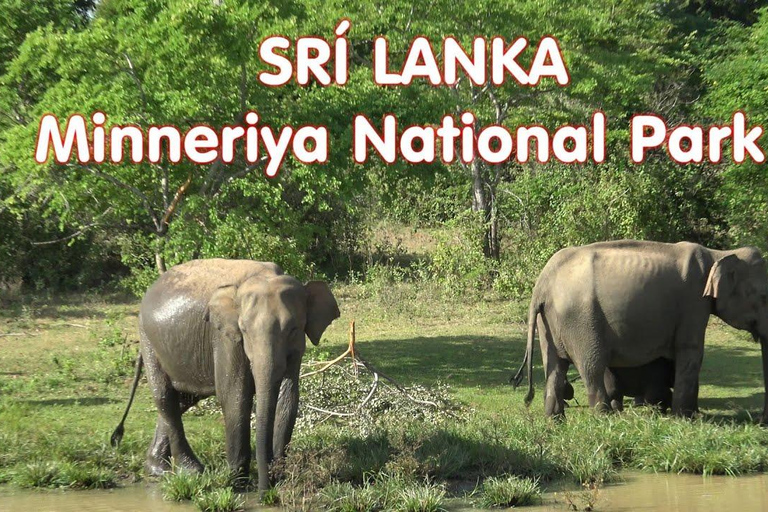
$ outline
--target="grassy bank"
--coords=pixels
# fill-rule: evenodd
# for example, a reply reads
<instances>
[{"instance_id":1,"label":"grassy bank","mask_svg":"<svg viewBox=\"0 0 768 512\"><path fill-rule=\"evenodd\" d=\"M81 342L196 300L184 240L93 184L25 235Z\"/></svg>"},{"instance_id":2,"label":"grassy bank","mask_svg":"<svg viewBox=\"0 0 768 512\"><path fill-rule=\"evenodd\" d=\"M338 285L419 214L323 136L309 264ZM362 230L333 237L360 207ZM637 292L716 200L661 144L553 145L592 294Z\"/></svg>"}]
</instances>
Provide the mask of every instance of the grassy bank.
<instances>
[{"instance_id":1,"label":"grassy bank","mask_svg":"<svg viewBox=\"0 0 768 512\"><path fill-rule=\"evenodd\" d=\"M464 421L446 417L427 422L384 414L364 426L345 427L329 422L297 431L288 460L277 469L282 482L271 498L294 508L368 509L437 510L448 496L461 496L478 506L522 504L556 481L599 483L619 478L622 468L735 475L763 471L768 467L768 433L750 420L760 412L763 397L759 349L747 336L713 320L708 333L700 401L703 417L690 422L631 408L620 415L597 416L575 403L567 410L568 420L558 425L543 418L541 370L537 371L537 396L530 410L522 406L523 391L514 392L506 383L511 371L519 365L524 349L524 305L492 299L467 301L426 286L336 286L343 316L330 327L321 346L308 349L307 359L327 359L345 350L349 320L356 319L359 352L379 369L406 385L448 384L451 395L465 406ZM120 450L111 449L107 441L124 408L136 349L136 300L117 297L79 297L52 299L25 297L0 310L0 483L26 487L104 488L143 478L143 454L154 432L155 410L146 384L140 386ZM168 499L192 498L201 510L234 509L243 503L225 489L223 423L217 414L191 412L184 417L188 438L203 462L215 470L213 476L191 482L183 476L170 476L160 483ZM583 385L576 383L576 399L584 405Z\"/></svg>"}]
</instances>

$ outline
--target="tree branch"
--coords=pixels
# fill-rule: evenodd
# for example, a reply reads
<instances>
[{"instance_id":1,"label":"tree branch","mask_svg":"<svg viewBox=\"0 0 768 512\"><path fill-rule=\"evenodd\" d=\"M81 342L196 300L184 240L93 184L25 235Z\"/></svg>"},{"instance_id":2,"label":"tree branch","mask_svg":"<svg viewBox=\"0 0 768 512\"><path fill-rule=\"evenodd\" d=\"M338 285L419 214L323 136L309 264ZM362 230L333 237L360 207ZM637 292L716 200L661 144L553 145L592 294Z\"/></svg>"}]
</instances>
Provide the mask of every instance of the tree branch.
<instances>
[{"instance_id":1,"label":"tree branch","mask_svg":"<svg viewBox=\"0 0 768 512\"><path fill-rule=\"evenodd\" d=\"M105 180L121 188L130 192L138 198L142 203L148 214L149 214L158 233L164 232L164 227L151 205L151 203L145 194L136 187L128 184L113 176L88 166L79 165L80 168L85 170L96 176Z\"/></svg>"},{"instance_id":2,"label":"tree branch","mask_svg":"<svg viewBox=\"0 0 768 512\"><path fill-rule=\"evenodd\" d=\"M169 223L170 219L174 213L180 201L183 197L190 185L192 181L192 174L193 173L189 172L187 180L178 188L170 205L167 209L162 221L162 224L166 227Z\"/></svg>"}]
</instances>

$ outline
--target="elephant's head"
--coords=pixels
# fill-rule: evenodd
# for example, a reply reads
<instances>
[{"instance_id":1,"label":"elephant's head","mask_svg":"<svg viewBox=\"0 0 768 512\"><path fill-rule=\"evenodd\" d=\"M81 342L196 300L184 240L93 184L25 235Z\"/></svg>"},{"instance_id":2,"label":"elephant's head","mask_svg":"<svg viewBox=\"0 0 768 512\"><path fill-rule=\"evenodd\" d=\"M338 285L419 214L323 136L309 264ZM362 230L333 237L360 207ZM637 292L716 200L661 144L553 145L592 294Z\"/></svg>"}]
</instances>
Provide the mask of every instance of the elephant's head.
<instances>
[{"instance_id":1,"label":"elephant's head","mask_svg":"<svg viewBox=\"0 0 768 512\"><path fill-rule=\"evenodd\" d=\"M315 281L304 284L288 275L255 275L238 284L219 288L210 299L206 316L220 342L242 344L245 354L249 360L256 389L256 417L257 439L256 448L259 471L259 488L262 492L269 487L268 468L273 456L273 439L289 439L293 425L292 421L280 421L275 428L275 413L281 384L284 378L292 379L297 384L300 363L306 346L305 335L316 345L325 330L340 314L336 300L325 282ZM292 411L294 419L298 401L298 387L293 393L280 394L280 410Z\"/></svg>"},{"instance_id":2,"label":"elephant's head","mask_svg":"<svg viewBox=\"0 0 768 512\"><path fill-rule=\"evenodd\" d=\"M750 332L756 340L768 340L768 275L765 261L755 248L743 248L732 252L714 263L710 271L703 295L714 299L714 313L733 327Z\"/></svg>"},{"instance_id":3,"label":"elephant's head","mask_svg":"<svg viewBox=\"0 0 768 512\"><path fill-rule=\"evenodd\" d=\"M733 327L750 332L755 340L760 342L761 346L764 381L766 392L762 423L768 423L768 275L765 261L756 248L742 248L730 252L712 265L704 291L704 297L710 297L714 300L713 313Z\"/></svg>"}]
</instances>

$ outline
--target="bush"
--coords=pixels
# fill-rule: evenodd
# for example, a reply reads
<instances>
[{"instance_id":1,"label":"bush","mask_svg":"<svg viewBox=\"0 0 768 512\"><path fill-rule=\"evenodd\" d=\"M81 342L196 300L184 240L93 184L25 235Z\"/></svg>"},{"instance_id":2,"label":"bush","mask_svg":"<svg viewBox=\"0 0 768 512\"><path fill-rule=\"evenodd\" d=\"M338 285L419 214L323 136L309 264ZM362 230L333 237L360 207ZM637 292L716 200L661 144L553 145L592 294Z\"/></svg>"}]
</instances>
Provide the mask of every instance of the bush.
<instances>
[{"instance_id":1,"label":"bush","mask_svg":"<svg viewBox=\"0 0 768 512\"><path fill-rule=\"evenodd\" d=\"M458 294L462 294L469 290L481 290L487 288L491 283L492 262L485 257L483 251L483 237L484 229L481 214L475 212L467 211L447 224L448 228L440 237L437 247L432 255L430 267L431 275L444 285L446 289Z\"/></svg>"}]
</instances>

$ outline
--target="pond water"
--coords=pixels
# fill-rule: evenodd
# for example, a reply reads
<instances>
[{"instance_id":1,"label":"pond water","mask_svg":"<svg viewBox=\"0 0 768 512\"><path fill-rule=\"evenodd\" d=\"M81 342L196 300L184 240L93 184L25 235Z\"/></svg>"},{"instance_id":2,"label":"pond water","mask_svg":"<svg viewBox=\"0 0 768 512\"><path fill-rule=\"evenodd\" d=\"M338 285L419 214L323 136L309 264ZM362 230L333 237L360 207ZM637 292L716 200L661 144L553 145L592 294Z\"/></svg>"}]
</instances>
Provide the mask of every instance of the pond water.
<instances>
[{"instance_id":1,"label":"pond water","mask_svg":"<svg viewBox=\"0 0 768 512\"><path fill-rule=\"evenodd\" d=\"M605 511L713 511L732 510L741 512L762 511L768 510L768 474L737 477L665 474L656 474L623 472L619 483L604 486L597 493L595 509ZM585 491L571 491L570 496L565 492L546 493L543 506L525 508L531 512L540 512L552 510L562 511L567 509L567 502L569 497L581 510L589 493Z\"/></svg>"},{"instance_id":2,"label":"pond water","mask_svg":"<svg viewBox=\"0 0 768 512\"><path fill-rule=\"evenodd\" d=\"M623 482L606 486L598 491L595 504L598 511L710 511L733 510L744 512L768 510L768 474L742 477L702 477L698 475L680 475L633 473L622 473ZM155 512L182 512L196 510L192 505L167 502L162 499L157 485L140 484L107 491L32 491L0 488L0 511L82 512L100 512L105 511L130 512L148 510ZM579 490L563 491L546 493L543 505L521 509L532 512L559 511L568 510L567 504L570 499L582 510L589 492ZM468 503L458 500L452 500L447 504L450 511L469 511ZM248 501L248 510L258 510L255 495L250 495Z\"/></svg>"}]
</instances>

